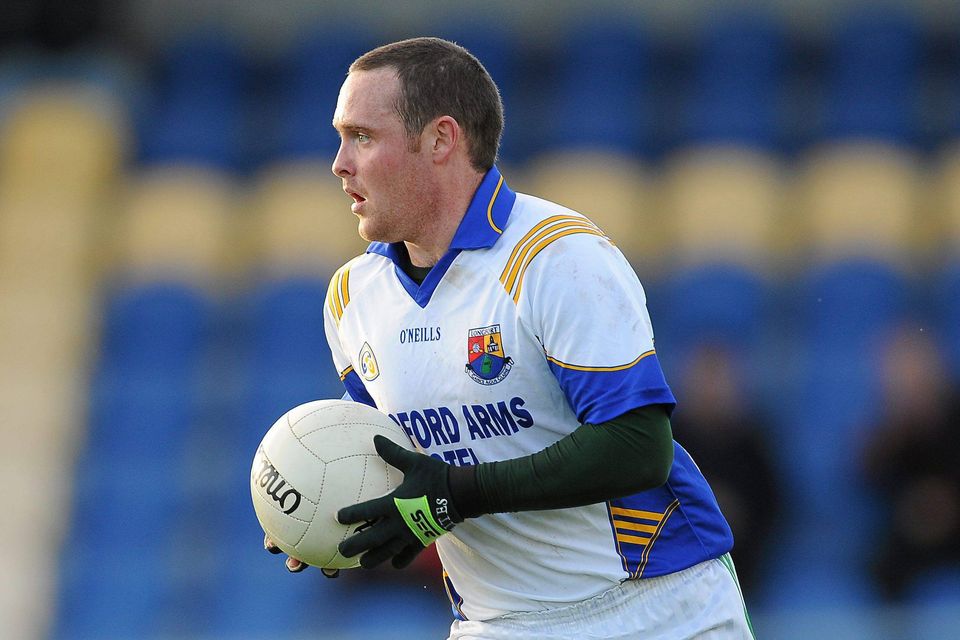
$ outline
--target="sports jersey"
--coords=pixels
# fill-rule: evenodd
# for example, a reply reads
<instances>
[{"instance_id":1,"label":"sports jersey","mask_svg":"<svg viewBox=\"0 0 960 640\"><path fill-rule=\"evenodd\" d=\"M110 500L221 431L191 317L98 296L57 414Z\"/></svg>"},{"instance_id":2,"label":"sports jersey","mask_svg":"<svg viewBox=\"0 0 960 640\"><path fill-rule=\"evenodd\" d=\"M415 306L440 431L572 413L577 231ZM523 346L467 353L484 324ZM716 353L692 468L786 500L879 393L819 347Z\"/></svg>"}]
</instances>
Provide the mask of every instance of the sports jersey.
<instances>
[{"instance_id":1,"label":"sports jersey","mask_svg":"<svg viewBox=\"0 0 960 640\"><path fill-rule=\"evenodd\" d=\"M540 451L587 422L597 424L649 403L674 407L675 401L658 362L643 288L625 257L587 217L556 204L510 190L496 166L485 175L446 253L418 286L399 266L403 256L396 245L377 243L339 269L331 280L325 307L325 326L334 362L351 398L382 409L404 430L418 450L457 466L517 458ZM457 617L482 620L507 613L557 608L592 597L627 579L641 579L672 573L726 553L732 546L732 534L706 481L682 446L674 442L674 462L666 485L627 497L570 509L490 514L465 521L436 542L446 585Z\"/></svg>"}]
</instances>

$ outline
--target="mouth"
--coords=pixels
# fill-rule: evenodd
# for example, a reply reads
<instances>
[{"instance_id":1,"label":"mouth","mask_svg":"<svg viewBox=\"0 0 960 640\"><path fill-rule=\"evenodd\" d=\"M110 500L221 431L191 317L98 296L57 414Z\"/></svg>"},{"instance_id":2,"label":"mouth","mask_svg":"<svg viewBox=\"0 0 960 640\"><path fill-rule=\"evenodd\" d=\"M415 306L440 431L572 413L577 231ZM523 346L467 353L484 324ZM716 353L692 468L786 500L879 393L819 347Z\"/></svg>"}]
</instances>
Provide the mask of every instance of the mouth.
<instances>
[{"instance_id":1,"label":"mouth","mask_svg":"<svg viewBox=\"0 0 960 640\"><path fill-rule=\"evenodd\" d=\"M366 198L354 191L350 189L344 188L346 194L353 198L354 202L351 206L351 210L355 213L357 213L362 204L366 202Z\"/></svg>"}]
</instances>

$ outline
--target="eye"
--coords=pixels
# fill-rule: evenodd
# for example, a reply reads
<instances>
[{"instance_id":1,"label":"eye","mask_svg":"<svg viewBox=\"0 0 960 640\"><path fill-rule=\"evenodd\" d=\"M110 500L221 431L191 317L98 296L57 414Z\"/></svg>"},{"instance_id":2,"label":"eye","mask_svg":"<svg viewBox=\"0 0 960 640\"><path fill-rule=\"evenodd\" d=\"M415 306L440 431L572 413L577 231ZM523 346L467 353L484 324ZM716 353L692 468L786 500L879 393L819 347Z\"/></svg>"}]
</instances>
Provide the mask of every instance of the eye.
<instances>
[{"instance_id":1,"label":"eye","mask_svg":"<svg viewBox=\"0 0 960 640\"><path fill-rule=\"evenodd\" d=\"M361 143L364 143L369 142L370 138L367 134L361 133L357 133L355 136L357 141Z\"/></svg>"}]
</instances>

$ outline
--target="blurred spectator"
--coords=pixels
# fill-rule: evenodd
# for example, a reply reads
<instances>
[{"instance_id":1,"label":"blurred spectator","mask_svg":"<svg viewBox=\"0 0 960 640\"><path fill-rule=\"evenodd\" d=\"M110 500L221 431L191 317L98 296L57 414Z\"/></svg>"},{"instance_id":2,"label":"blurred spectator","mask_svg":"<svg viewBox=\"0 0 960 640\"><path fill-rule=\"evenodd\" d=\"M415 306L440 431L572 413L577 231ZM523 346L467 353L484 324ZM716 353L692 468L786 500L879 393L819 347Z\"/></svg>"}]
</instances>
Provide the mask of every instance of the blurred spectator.
<instances>
[{"instance_id":1,"label":"blurred spectator","mask_svg":"<svg viewBox=\"0 0 960 640\"><path fill-rule=\"evenodd\" d=\"M734 533L734 548L732 553L743 590L749 592L757 589L764 550L776 519L779 494L778 482L766 439L766 425L757 408L751 406L731 352L725 346L715 343L707 343L693 350L682 373L677 411L672 418L674 437L692 456L713 488L721 508Z\"/></svg>"},{"instance_id":2,"label":"blurred spectator","mask_svg":"<svg viewBox=\"0 0 960 640\"><path fill-rule=\"evenodd\" d=\"M914 579L928 571L960 562L960 405L960 387L952 380L935 342L929 335L914 328L903 327L897 330L883 352L880 371L882 388L881 417L865 443L863 463L867 480L878 491L886 510L873 560L874 574L887 597L894 599L902 595Z\"/></svg>"}]
</instances>

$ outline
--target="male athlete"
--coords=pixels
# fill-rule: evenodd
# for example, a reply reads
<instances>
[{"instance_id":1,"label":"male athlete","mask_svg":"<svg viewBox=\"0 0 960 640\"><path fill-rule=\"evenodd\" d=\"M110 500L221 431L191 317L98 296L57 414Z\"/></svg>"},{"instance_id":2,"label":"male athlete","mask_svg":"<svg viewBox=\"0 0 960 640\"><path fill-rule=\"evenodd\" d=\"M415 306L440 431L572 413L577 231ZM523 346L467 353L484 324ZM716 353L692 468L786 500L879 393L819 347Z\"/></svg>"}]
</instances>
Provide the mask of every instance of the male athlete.
<instances>
[{"instance_id":1,"label":"male athlete","mask_svg":"<svg viewBox=\"0 0 960 640\"><path fill-rule=\"evenodd\" d=\"M335 364L351 398L389 413L422 453L408 452L378 436L374 441L381 458L404 472L404 482L390 495L341 509L336 516L344 524L373 522L341 543L340 551L370 568L388 560L397 568L406 567L423 548L436 543L454 613L450 639L747 638L753 637L730 557L732 534L707 483L687 453L672 438L669 416L676 403L658 363L643 289L624 256L587 217L561 206L511 190L494 164L504 124L497 87L481 64L463 48L438 38L418 38L382 46L355 60L341 89L333 120L342 142L332 168L351 197L361 236L372 243L365 254L348 262L333 276L326 301L326 331ZM297 572L306 565L288 557L287 568Z\"/></svg>"}]
</instances>

